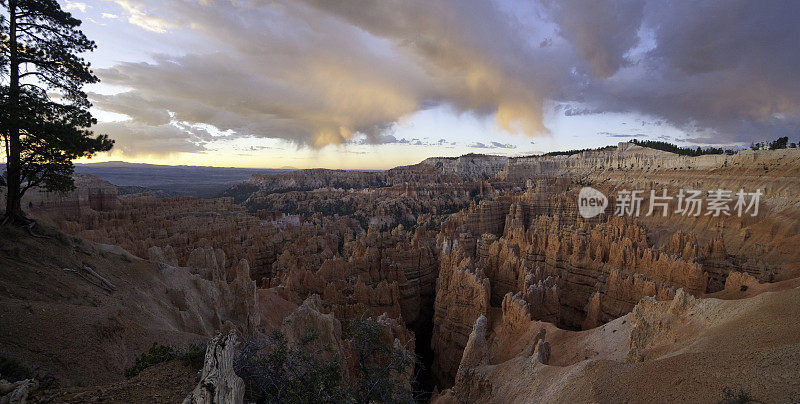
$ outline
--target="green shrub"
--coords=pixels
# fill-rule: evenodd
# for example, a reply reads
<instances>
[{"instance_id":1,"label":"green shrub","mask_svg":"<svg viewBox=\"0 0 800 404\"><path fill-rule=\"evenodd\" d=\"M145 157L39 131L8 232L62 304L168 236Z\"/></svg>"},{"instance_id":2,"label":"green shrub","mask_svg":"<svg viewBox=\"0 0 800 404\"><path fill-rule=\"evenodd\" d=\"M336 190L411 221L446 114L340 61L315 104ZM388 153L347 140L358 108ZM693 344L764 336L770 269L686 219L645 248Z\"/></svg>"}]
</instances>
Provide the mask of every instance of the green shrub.
<instances>
[{"instance_id":1,"label":"green shrub","mask_svg":"<svg viewBox=\"0 0 800 404\"><path fill-rule=\"evenodd\" d=\"M55 231L53 234L53 237L62 244L62 245L67 246L71 245L71 237L59 231Z\"/></svg>"},{"instance_id":2,"label":"green shrub","mask_svg":"<svg viewBox=\"0 0 800 404\"><path fill-rule=\"evenodd\" d=\"M342 383L341 360L333 355L327 346L312 348L317 338L315 334L310 332L302 339L299 347L290 347L286 338L281 332L275 331L265 339L245 341L238 353L234 363L235 371L245 381L245 397L246 401L263 402L344 402L345 393Z\"/></svg>"},{"instance_id":3,"label":"green shrub","mask_svg":"<svg viewBox=\"0 0 800 404\"><path fill-rule=\"evenodd\" d=\"M748 403L755 402L750 393L746 391L740 386L737 390L727 387L723 388L723 399L719 402L722 404L744 404Z\"/></svg>"},{"instance_id":4,"label":"green shrub","mask_svg":"<svg viewBox=\"0 0 800 404\"><path fill-rule=\"evenodd\" d=\"M148 351L137 357L133 366L125 370L124 374L127 379L132 378L148 367L174 359L176 355L173 348L169 346L165 346L154 342Z\"/></svg>"},{"instance_id":5,"label":"green shrub","mask_svg":"<svg viewBox=\"0 0 800 404\"><path fill-rule=\"evenodd\" d=\"M137 375L143 370L160 363L166 362L175 359L182 359L186 361L188 365L195 369L202 369L204 362L206 350L205 345L199 345L191 344L186 348L180 352L173 347L161 345L154 342L147 352L142 353L139 357L137 357L133 366L125 370L124 374L126 378L131 378Z\"/></svg>"},{"instance_id":6,"label":"green shrub","mask_svg":"<svg viewBox=\"0 0 800 404\"><path fill-rule=\"evenodd\" d=\"M403 348L386 342L384 338L384 326L373 317L363 315L350 321L349 330L352 337L352 345L355 351L353 360L356 364L353 377L350 381L350 396L356 403L389 402L415 402L407 372L415 364L417 359L412 352Z\"/></svg>"},{"instance_id":7,"label":"green shrub","mask_svg":"<svg viewBox=\"0 0 800 404\"><path fill-rule=\"evenodd\" d=\"M245 400L261 403L284 402L298 403L315 402L344 402L361 403L384 402L414 402L408 371L413 368L416 358L412 352L386 342L384 326L373 317L364 315L349 322L349 333L352 338L352 356L348 358L336 357L328 346L321 346L317 342L317 335L309 331L299 342L299 346L290 346L285 336L277 330L265 339L245 341L237 355L234 363L235 373L245 381ZM347 363L354 366L348 372Z\"/></svg>"}]
</instances>

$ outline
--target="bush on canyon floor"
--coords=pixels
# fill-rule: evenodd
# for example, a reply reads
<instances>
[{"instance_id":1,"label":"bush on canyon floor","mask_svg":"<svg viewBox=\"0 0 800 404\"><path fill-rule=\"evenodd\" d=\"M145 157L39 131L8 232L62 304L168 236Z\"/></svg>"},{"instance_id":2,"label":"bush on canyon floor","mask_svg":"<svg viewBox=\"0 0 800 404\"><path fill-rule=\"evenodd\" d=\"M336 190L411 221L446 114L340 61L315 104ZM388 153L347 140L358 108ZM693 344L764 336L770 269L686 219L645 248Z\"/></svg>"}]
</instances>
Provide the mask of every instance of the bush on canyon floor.
<instances>
[{"instance_id":1,"label":"bush on canyon floor","mask_svg":"<svg viewBox=\"0 0 800 404\"><path fill-rule=\"evenodd\" d=\"M285 335L277 330L264 339L245 341L234 363L236 373L245 380L245 400L261 403L286 402L348 402L359 403L382 402L414 402L408 370L415 364L414 354L402 347L385 342L383 326L372 317L362 316L351 321L349 327L352 340L352 358L340 358L327 346L319 347L317 334L309 330L296 347L289 344Z\"/></svg>"},{"instance_id":2,"label":"bush on canyon floor","mask_svg":"<svg viewBox=\"0 0 800 404\"><path fill-rule=\"evenodd\" d=\"M276 331L264 339L249 340L244 342L234 362L235 373L245 381L245 400L261 403L284 402L342 402L346 396L342 382L341 359L331 354L330 347L326 346L315 350L310 347L317 338L316 333L308 332L297 347L291 347L282 332Z\"/></svg>"},{"instance_id":3,"label":"bush on canyon floor","mask_svg":"<svg viewBox=\"0 0 800 404\"><path fill-rule=\"evenodd\" d=\"M203 367L205 355L205 346L200 346L191 344L184 350L179 352L174 347L162 345L154 342L148 350L135 359L135 364L131 367L126 369L124 373L125 377L129 379L137 375L142 371L152 366L178 358L184 360L192 367L199 370Z\"/></svg>"},{"instance_id":4,"label":"bush on canyon floor","mask_svg":"<svg viewBox=\"0 0 800 404\"><path fill-rule=\"evenodd\" d=\"M143 370L154 365L174 359L176 356L172 347L158 344L154 342L148 351L143 353L135 359L135 364L131 367L126 369L124 373L126 378L131 378L139 374Z\"/></svg>"},{"instance_id":5,"label":"bush on canyon floor","mask_svg":"<svg viewBox=\"0 0 800 404\"><path fill-rule=\"evenodd\" d=\"M753 402L757 402L752 397L749 392L745 390L740 386L738 390L727 387L723 388L723 398L720 402L720 404L744 404Z\"/></svg>"},{"instance_id":6,"label":"bush on canyon floor","mask_svg":"<svg viewBox=\"0 0 800 404\"><path fill-rule=\"evenodd\" d=\"M416 361L413 353L401 346L388 344L383 337L383 326L373 318L362 315L350 321L349 328L353 341L353 346L356 365L354 379L352 383L351 397L358 403L383 402L413 402L414 398L410 386L410 380L403 380L404 376L408 376L408 371Z\"/></svg>"}]
</instances>

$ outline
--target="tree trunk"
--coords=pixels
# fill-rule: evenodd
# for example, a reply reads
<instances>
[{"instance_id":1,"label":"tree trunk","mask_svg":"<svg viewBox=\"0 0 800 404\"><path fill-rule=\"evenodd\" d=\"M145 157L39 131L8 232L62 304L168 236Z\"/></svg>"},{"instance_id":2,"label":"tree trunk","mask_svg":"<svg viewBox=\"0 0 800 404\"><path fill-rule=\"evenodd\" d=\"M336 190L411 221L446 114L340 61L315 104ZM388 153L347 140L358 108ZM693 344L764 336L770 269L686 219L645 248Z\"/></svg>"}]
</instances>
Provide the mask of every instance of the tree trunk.
<instances>
[{"instance_id":1,"label":"tree trunk","mask_svg":"<svg viewBox=\"0 0 800 404\"><path fill-rule=\"evenodd\" d=\"M8 176L7 181L8 188L7 189L6 216L14 222L19 222L23 220L24 216L21 207L21 202L20 189L21 187L19 161L20 157L20 144L18 132L10 134L10 157L7 167L7 172Z\"/></svg>"},{"instance_id":2,"label":"tree trunk","mask_svg":"<svg viewBox=\"0 0 800 404\"><path fill-rule=\"evenodd\" d=\"M19 64L17 38L17 0L10 0L8 4L9 18L10 51L9 55L10 69L10 79L9 106L10 112L9 133L9 149L7 165L7 188L6 215L12 222L19 223L26 221L21 208L21 180L20 176L21 148L19 124L17 108L19 104L19 93L20 89L19 76Z\"/></svg>"},{"instance_id":3,"label":"tree trunk","mask_svg":"<svg viewBox=\"0 0 800 404\"><path fill-rule=\"evenodd\" d=\"M235 330L231 330L226 336L219 334L210 341L206 349L204 365L201 379L192 392L184 399L183 404L210 404L239 403L244 402L245 385L243 380L234 372L234 360L236 352L237 336Z\"/></svg>"}]
</instances>

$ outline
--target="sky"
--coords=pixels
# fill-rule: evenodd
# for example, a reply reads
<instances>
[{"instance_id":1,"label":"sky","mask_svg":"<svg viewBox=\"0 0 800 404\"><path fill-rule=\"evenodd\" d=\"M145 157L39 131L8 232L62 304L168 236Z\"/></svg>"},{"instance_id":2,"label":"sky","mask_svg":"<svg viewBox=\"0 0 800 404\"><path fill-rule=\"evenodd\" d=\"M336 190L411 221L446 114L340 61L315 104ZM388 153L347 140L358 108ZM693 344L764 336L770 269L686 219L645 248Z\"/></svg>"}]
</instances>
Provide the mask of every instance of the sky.
<instances>
[{"instance_id":1,"label":"sky","mask_svg":"<svg viewBox=\"0 0 800 404\"><path fill-rule=\"evenodd\" d=\"M601 147L634 138L667 141L684 146L716 146L739 147L784 136L800 140L800 1L532 0L168 0L58 0L82 23L82 31L99 46L86 57L102 83L86 86L98 121L94 131L108 134L116 143L112 152L96 156L91 161L119 160L150 163L275 168L305 168L382 169L419 162L427 157L479 153L518 156L561 150Z\"/></svg>"}]
</instances>

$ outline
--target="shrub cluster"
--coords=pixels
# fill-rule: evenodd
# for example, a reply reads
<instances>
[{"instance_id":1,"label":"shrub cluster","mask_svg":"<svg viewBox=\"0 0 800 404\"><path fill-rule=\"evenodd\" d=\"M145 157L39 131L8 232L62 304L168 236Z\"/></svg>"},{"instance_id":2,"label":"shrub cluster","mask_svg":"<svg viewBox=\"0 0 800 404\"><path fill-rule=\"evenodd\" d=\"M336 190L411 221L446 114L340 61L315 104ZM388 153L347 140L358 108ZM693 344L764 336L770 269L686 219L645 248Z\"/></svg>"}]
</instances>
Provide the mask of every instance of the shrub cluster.
<instances>
[{"instance_id":1,"label":"shrub cluster","mask_svg":"<svg viewBox=\"0 0 800 404\"><path fill-rule=\"evenodd\" d=\"M206 347L191 344L184 350L179 352L173 347L159 344L154 342L148 350L135 359L134 365L124 371L125 377L129 379L137 375L146 369L157 364L169 361L175 359L183 359L192 367L199 370L203 367Z\"/></svg>"},{"instance_id":2,"label":"shrub cluster","mask_svg":"<svg viewBox=\"0 0 800 404\"><path fill-rule=\"evenodd\" d=\"M320 344L318 335L309 330L298 344L289 344L285 336L277 330L264 339L246 341L238 353L234 364L236 373L245 381L246 390L245 397L247 402L268 403L286 402L297 403L326 402L349 403L394 402L415 402L411 387L410 372L416 361L414 354L403 347L386 342L384 327L375 318L364 315L349 321L349 331L352 339L350 355L345 358L338 356L329 346Z\"/></svg>"}]
</instances>

